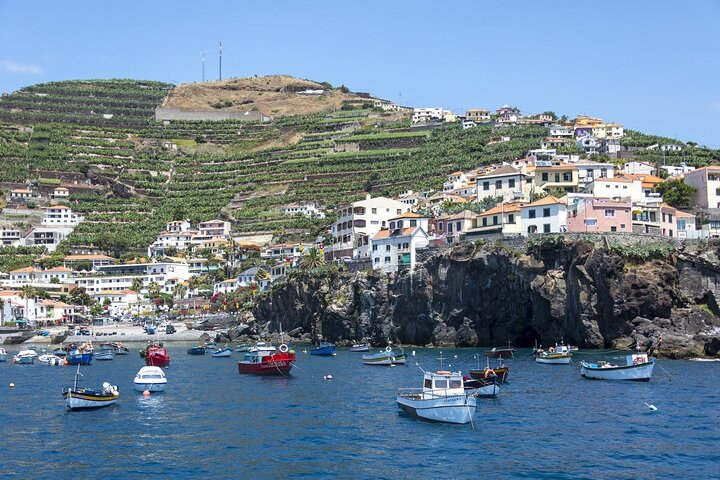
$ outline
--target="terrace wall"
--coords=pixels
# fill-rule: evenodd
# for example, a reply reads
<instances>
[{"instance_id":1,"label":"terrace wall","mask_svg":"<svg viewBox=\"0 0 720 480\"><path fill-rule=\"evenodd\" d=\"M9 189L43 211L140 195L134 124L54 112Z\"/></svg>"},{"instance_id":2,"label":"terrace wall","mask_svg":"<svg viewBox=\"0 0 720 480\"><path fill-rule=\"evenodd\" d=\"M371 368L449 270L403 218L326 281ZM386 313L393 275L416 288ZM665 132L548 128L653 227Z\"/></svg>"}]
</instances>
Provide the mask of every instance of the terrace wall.
<instances>
[{"instance_id":1,"label":"terrace wall","mask_svg":"<svg viewBox=\"0 0 720 480\"><path fill-rule=\"evenodd\" d=\"M155 110L155 116L156 120L179 120L202 121L216 121L233 120L250 122L255 121L265 122L271 119L258 111L239 112L237 111L205 111L187 110L163 107L157 107Z\"/></svg>"}]
</instances>

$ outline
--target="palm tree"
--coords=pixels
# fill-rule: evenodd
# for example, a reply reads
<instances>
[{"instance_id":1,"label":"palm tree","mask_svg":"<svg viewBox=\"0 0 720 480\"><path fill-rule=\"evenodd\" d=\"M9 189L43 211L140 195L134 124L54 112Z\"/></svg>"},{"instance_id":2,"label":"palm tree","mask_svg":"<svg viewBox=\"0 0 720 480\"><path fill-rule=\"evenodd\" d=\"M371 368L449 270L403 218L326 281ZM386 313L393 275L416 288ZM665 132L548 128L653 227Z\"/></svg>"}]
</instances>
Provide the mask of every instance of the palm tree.
<instances>
[{"instance_id":1,"label":"palm tree","mask_svg":"<svg viewBox=\"0 0 720 480\"><path fill-rule=\"evenodd\" d=\"M197 291L198 288L203 284L202 280L200 276L194 275L188 280L188 285L192 294Z\"/></svg>"},{"instance_id":2,"label":"palm tree","mask_svg":"<svg viewBox=\"0 0 720 480\"><path fill-rule=\"evenodd\" d=\"M159 297L161 290L161 288L159 284L154 281L148 285L147 289L149 297L154 299L155 298Z\"/></svg>"},{"instance_id":3,"label":"palm tree","mask_svg":"<svg viewBox=\"0 0 720 480\"><path fill-rule=\"evenodd\" d=\"M179 283L174 286L173 291L173 295L177 298L181 299L184 298L188 290L186 286L181 283Z\"/></svg>"},{"instance_id":4,"label":"palm tree","mask_svg":"<svg viewBox=\"0 0 720 480\"><path fill-rule=\"evenodd\" d=\"M31 286L26 284L21 288L20 293L20 297L25 299L26 306L24 313L25 318L29 320L29 307L28 300L35 297L36 293L35 288Z\"/></svg>"},{"instance_id":5,"label":"palm tree","mask_svg":"<svg viewBox=\"0 0 720 480\"><path fill-rule=\"evenodd\" d=\"M140 277L136 277L132 279L131 289L139 295L144 285L143 281Z\"/></svg>"},{"instance_id":6,"label":"palm tree","mask_svg":"<svg viewBox=\"0 0 720 480\"><path fill-rule=\"evenodd\" d=\"M300 261L300 265L301 269L305 270L309 270L321 267L326 264L324 257L320 252L319 249L313 246L301 257Z\"/></svg>"},{"instance_id":7,"label":"palm tree","mask_svg":"<svg viewBox=\"0 0 720 480\"><path fill-rule=\"evenodd\" d=\"M0 326L3 326L4 324L4 313L5 301L2 299L0 299Z\"/></svg>"}]
</instances>

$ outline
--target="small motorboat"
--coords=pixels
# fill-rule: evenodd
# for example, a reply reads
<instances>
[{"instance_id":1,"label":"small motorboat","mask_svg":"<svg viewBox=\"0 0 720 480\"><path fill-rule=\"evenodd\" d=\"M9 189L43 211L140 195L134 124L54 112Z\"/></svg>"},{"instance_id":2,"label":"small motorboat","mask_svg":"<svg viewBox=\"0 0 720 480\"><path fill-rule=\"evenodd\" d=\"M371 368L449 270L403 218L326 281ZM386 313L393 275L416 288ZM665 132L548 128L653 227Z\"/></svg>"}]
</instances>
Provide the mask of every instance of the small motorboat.
<instances>
[{"instance_id":1,"label":"small motorboat","mask_svg":"<svg viewBox=\"0 0 720 480\"><path fill-rule=\"evenodd\" d=\"M428 421L462 424L470 423L476 408L476 396L472 393L466 392L463 377L460 372L440 371L436 372L424 372L423 388L399 388L396 401L401 410L413 416Z\"/></svg>"},{"instance_id":2,"label":"small motorboat","mask_svg":"<svg viewBox=\"0 0 720 480\"><path fill-rule=\"evenodd\" d=\"M114 359L114 354L112 350L105 349L101 349L101 350L97 352L93 355L96 360L108 361Z\"/></svg>"},{"instance_id":3,"label":"small motorboat","mask_svg":"<svg viewBox=\"0 0 720 480\"><path fill-rule=\"evenodd\" d=\"M216 342L211 340L211 341L206 342L205 345L206 349L211 350L215 350L218 348L216 344Z\"/></svg>"},{"instance_id":4,"label":"small motorboat","mask_svg":"<svg viewBox=\"0 0 720 480\"><path fill-rule=\"evenodd\" d=\"M467 376L463 377L465 390L475 395L477 397L492 398L496 398L500 391L498 377L493 375L486 378L474 378Z\"/></svg>"},{"instance_id":5,"label":"small motorboat","mask_svg":"<svg viewBox=\"0 0 720 480\"><path fill-rule=\"evenodd\" d=\"M231 357L232 353L232 349L230 348L223 348L225 349L215 351L215 352L210 353L213 358L224 358Z\"/></svg>"},{"instance_id":6,"label":"small motorboat","mask_svg":"<svg viewBox=\"0 0 720 480\"><path fill-rule=\"evenodd\" d=\"M612 380L650 381L656 360L648 357L647 353L639 353L626 355L626 365L614 365L606 361L598 361L597 363L581 362L581 375L585 378L591 379Z\"/></svg>"},{"instance_id":7,"label":"small motorboat","mask_svg":"<svg viewBox=\"0 0 720 480\"><path fill-rule=\"evenodd\" d=\"M53 354L42 354L37 359L39 364L53 366L61 366L65 364L65 360L62 358Z\"/></svg>"},{"instance_id":8,"label":"small motorboat","mask_svg":"<svg viewBox=\"0 0 720 480\"><path fill-rule=\"evenodd\" d=\"M140 369L136 375L134 381L134 389L139 392L149 391L152 392L157 392L164 391L167 381L164 371L160 367L154 366L145 366Z\"/></svg>"},{"instance_id":9,"label":"small motorboat","mask_svg":"<svg viewBox=\"0 0 720 480\"><path fill-rule=\"evenodd\" d=\"M141 351L140 354L145 360L146 366L152 366L165 367L169 365L170 361L170 356L167 351L162 342L149 342L147 348Z\"/></svg>"},{"instance_id":10,"label":"small motorboat","mask_svg":"<svg viewBox=\"0 0 720 480\"><path fill-rule=\"evenodd\" d=\"M283 343L276 349L269 350L269 345L263 342L258 342L255 347L251 348L243 360L238 362L238 369L240 374L273 375L288 375L296 358L295 352L289 349L288 345Z\"/></svg>"},{"instance_id":11,"label":"small motorboat","mask_svg":"<svg viewBox=\"0 0 720 480\"><path fill-rule=\"evenodd\" d=\"M0 347L0 362L5 362L6 360L7 355L7 351L3 348Z\"/></svg>"},{"instance_id":12,"label":"small motorboat","mask_svg":"<svg viewBox=\"0 0 720 480\"><path fill-rule=\"evenodd\" d=\"M113 354L118 355L126 355L129 353L129 349L120 342L105 342L100 345L101 350L110 350Z\"/></svg>"},{"instance_id":13,"label":"small motorboat","mask_svg":"<svg viewBox=\"0 0 720 480\"><path fill-rule=\"evenodd\" d=\"M308 351L311 355L320 356L332 356L334 353L336 347L335 344L327 342L320 342L319 346Z\"/></svg>"},{"instance_id":14,"label":"small motorboat","mask_svg":"<svg viewBox=\"0 0 720 480\"><path fill-rule=\"evenodd\" d=\"M90 365L93 359L93 355L94 351L92 344L88 342L78 347L72 344L66 356L67 364L72 365Z\"/></svg>"},{"instance_id":15,"label":"small motorboat","mask_svg":"<svg viewBox=\"0 0 720 480\"><path fill-rule=\"evenodd\" d=\"M204 346L195 346L197 347L192 347L187 350L187 354L192 355L205 355L207 350Z\"/></svg>"},{"instance_id":16,"label":"small motorboat","mask_svg":"<svg viewBox=\"0 0 720 480\"><path fill-rule=\"evenodd\" d=\"M372 354L364 355L362 357L364 365L388 366L395 365L405 365L407 362L407 357L404 351L395 352L391 346L387 346L384 351Z\"/></svg>"},{"instance_id":17,"label":"small motorboat","mask_svg":"<svg viewBox=\"0 0 720 480\"><path fill-rule=\"evenodd\" d=\"M31 349L26 349L28 350L23 350L13 357L13 363L18 364L33 364L38 356L36 351Z\"/></svg>"},{"instance_id":18,"label":"small motorboat","mask_svg":"<svg viewBox=\"0 0 720 480\"><path fill-rule=\"evenodd\" d=\"M241 345L235 349L235 352L247 352L249 351L251 347L247 345Z\"/></svg>"},{"instance_id":19,"label":"small motorboat","mask_svg":"<svg viewBox=\"0 0 720 480\"><path fill-rule=\"evenodd\" d=\"M71 410L100 408L115 404L119 399L119 391L117 387L106 382L103 384L101 389L92 389L78 388L79 377L82 377L79 364L75 377L73 387L66 387L63 391L67 408Z\"/></svg>"},{"instance_id":20,"label":"small motorboat","mask_svg":"<svg viewBox=\"0 0 720 480\"><path fill-rule=\"evenodd\" d=\"M546 351L540 348L536 350L533 354L537 363L546 364L571 364L572 354L569 347L563 344L557 345L551 347Z\"/></svg>"},{"instance_id":21,"label":"small motorboat","mask_svg":"<svg viewBox=\"0 0 720 480\"><path fill-rule=\"evenodd\" d=\"M354 344L350 349L351 352L369 352L370 344L366 342L367 343L358 344Z\"/></svg>"},{"instance_id":22,"label":"small motorboat","mask_svg":"<svg viewBox=\"0 0 720 480\"><path fill-rule=\"evenodd\" d=\"M53 354L60 357L66 357L67 353L67 351L65 348L61 347L60 347L53 350Z\"/></svg>"}]
</instances>

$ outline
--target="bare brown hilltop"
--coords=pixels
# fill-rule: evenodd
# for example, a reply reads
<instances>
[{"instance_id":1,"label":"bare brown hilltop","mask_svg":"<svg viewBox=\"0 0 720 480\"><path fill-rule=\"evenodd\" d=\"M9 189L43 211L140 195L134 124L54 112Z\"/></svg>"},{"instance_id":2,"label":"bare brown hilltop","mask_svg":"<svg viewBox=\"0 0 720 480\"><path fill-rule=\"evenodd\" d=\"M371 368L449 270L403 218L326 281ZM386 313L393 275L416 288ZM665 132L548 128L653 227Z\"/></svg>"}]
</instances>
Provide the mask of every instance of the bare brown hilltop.
<instances>
[{"instance_id":1,"label":"bare brown hilltop","mask_svg":"<svg viewBox=\"0 0 720 480\"><path fill-rule=\"evenodd\" d=\"M329 85L285 75L274 75L258 77L239 78L199 83L183 84L171 90L163 103L162 107L198 111L215 111L240 112L256 110L268 116L277 117L293 115L304 115L340 109L348 101L368 101L370 97L350 92L345 88L333 88Z\"/></svg>"}]
</instances>

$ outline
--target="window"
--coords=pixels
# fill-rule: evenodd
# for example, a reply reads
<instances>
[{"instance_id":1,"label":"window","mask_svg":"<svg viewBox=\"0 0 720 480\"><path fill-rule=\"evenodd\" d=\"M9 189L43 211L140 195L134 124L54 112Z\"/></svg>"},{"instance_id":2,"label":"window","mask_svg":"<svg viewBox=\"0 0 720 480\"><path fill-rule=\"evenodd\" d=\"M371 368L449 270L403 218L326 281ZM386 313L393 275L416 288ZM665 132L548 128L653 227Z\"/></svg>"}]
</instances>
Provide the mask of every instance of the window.
<instances>
[{"instance_id":1,"label":"window","mask_svg":"<svg viewBox=\"0 0 720 480\"><path fill-rule=\"evenodd\" d=\"M438 389L447 389L448 387L448 381L445 379L436 379L435 382L435 388Z\"/></svg>"},{"instance_id":2,"label":"window","mask_svg":"<svg viewBox=\"0 0 720 480\"><path fill-rule=\"evenodd\" d=\"M462 382L458 379L451 379L450 382L450 388L452 389L456 389L463 388Z\"/></svg>"},{"instance_id":3,"label":"window","mask_svg":"<svg viewBox=\"0 0 720 480\"><path fill-rule=\"evenodd\" d=\"M554 177L555 179L554 181L559 183L560 181L560 177L561 179L559 172L557 175L556 173Z\"/></svg>"},{"instance_id":4,"label":"window","mask_svg":"<svg viewBox=\"0 0 720 480\"><path fill-rule=\"evenodd\" d=\"M528 211L528 216L531 220L532 219L536 218L536 211L533 209L532 209Z\"/></svg>"},{"instance_id":5,"label":"window","mask_svg":"<svg viewBox=\"0 0 720 480\"><path fill-rule=\"evenodd\" d=\"M515 219L514 214L509 214L508 217L508 223L515 223Z\"/></svg>"},{"instance_id":6,"label":"window","mask_svg":"<svg viewBox=\"0 0 720 480\"><path fill-rule=\"evenodd\" d=\"M625 229L626 228L626 224L621 224L620 227L621 229Z\"/></svg>"},{"instance_id":7,"label":"window","mask_svg":"<svg viewBox=\"0 0 720 480\"><path fill-rule=\"evenodd\" d=\"M498 218L497 216L493 216L493 225L498 225Z\"/></svg>"},{"instance_id":8,"label":"window","mask_svg":"<svg viewBox=\"0 0 720 480\"><path fill-rule=\"evenodd\" d=\"M617 227L615 226L611 226L611 227L610 231L613 232L617 232Z\"/></svg>"},{"instance_id":9,"label":"window","mask_svg":"<svg viewBox=\"0 0 720 480\"><path fill-rule=\"evenodd\" d=\"M545 208L543 208L543 217L550 217L551 215L551 209L547 207Z\"/></svg>"},{"instance_id":10,"label":"window","mask_svg":"<svg viewBox=\"0 0 720 480\"><path fill-rule=\"evenodd\" d=\"M508 188L511 188L509 189L515 188L515 179L509 179L508 182Z\"/></svg>"},{"instance_id":11,"label":"window","mask_svg":"<svg viewBox=\"0 0 720 480\"><path fill-rule=\"evenodd\" d=\"M600 178L607 178L607 170L606 168L602 168L600 171Z\"/></svg>"},{"instance_id":12,"label":"window","mask_svg":"<svg viewBox=\"0 0 720 480\"><path fill-rule=\"evenodd\" d=\"M542 173L541 176L543 182L547 182L548 180L548 175L549 177L548 173Z\"/></svg>"},{"instance_id":13,"label":"window","mask_svg":"<svg viewBox=\"0 0 720 480\"><path fill-rule=\"evenodd\" d=\"M377 214L377 208L372 208L371 211L372 214Z\"/></svg>"},{"instance_id":14,"label":"window","mask_svg":"<svg viewBox=\"0 0 720 480\"><path fill-rule=\"evenodd\" d=\"M483 227L487 226L487 217L483 217L485 218L482 218L482 225Z\"/></svg>"},{"instance_id":15,"label":"window","mask_svg":"<svg viewBox=\"0 0 720 480\"><path fill-rule=\"evenodd\" d=\"M604 212L605 217L615 217L615 210L613 209L605 209Z\"/></svg>"},{"instance_id":16,"label":"window","mask_svg":"<svg viewBox=\"0 0 720 480\"><path fill-rule=\"evenodd\" d=\"M672 214L668 214L668 223L672 223L673 221L673 216Z\"/></svg>"},{"instance_id":17,"label":"window","mask_svg":"<svg viewBox=\"0 0 720 480\"><path fill-rule=\"evenodd\" d=\"M396 214L400 215L402 212L402 210L400 209L396 209Z\"/></svg>"},{"instance_id":18,"label":"window","mask_svg":"<svg viewBox=\"0 0 720 480\"><path fill-rule=\"evenodd\" d=\"M546 233L550 233L551 231L551 225L549 224L544 224L543 227L543 232Z\"/></svg>"},{"instance_id":19,"label":"window","mask_svg":"<svg viewBox=\"0 0 720 480\"><path fill-rule=\"evenodd\" d=\"M716 195L720 195L720 188L716 188Z\"/></svg>"},{"instance_id":20,"label":"window","mask_svg":"<svg viewBox=\"0 0 720 480\"><path fill-rule=\"evenodd\" d=\"M416 227L417 225L417 220L410 220L410 226L412 227Z\"/></svg>"},{"instance_id":21,"label":"window","mask_svg":"<svg viewBox=\"0 0 720 480\"><path fill-rule=\"evenodd\" d=\"M386 251L390 251L391 249L391 245L386 245Z\"/></svg>"},{"instance_id":22,"label":"window","mask_svg":"<svg viewBox=\"0 0 720 480\"><path fill-rule=\"evenodd\" d=\"M456 224L456 231L462 231L462 223L461 221L457 221Z\"/></svg>"},{"instance_id":23,"label":"window","mask_svg":"<svg viewBox=\"0 0 720 480\"><path fill-rule=\"evenodd\" d=\"M597 219L591 219L589 218L584 220L584 224L587 226L596 226L597 224Z\"/></svg>"},{"instance_id":24,"label":"window","mask_svg":"<svg viewBox=\"0 0 720 480\"><path fill-rule=\"evenodd\" d=\"M563 180L564 182L568 182L572 181L572 174L568 172L567 172L563 174Z\"/></svg>"},{"instance_id":25,"label":"window","mask_svg":"<svg viewBox=\"0 0 720 480\"><path fill-rule=\"evenodd\" d=\"M662 213L662 222L666 222L666 214L664 213Z\"/></svg>"},{"instance_id":26,"label":"window","mask_svg":"<svg viewBox=\"0 0 720 480\"><path fill-rule=\"evenodd\" d=\"M442 231L443 229L443 222L438 222L438 230Z\"/></svg>"},{"instance_id":27,"label":"window","mask_svg":"<svg viewBox=\"0 0 720 480\"><path fill-rule=\"evenodd\" d=\"M502 189L502 180L497 180L495 183L495 188L498 189Z\"/></svg>"},{"instance_id":28,"label":"window","mask_svg":"<svg viewBox=\"0 0 720 480\"><path fill-rule=\"evenodd\" d=\"M710 228L713 229L720 229L720 221L710 221Z\"/></svg>"},{"instance_id":29,"label":"window","mask_svg":"<svg viewBox=\"0 0 720 480\"><path fill-rule=\"evenodd\" d=\"M378 245L377 244L373 244L372 246L372 250L375 251L379 250L378 249Z\"/></svg>"},{"instance_id":30,"label":"window","mask_svg":"<svg viewBox=\"0 0 720 480\"><path fill-rule=\"evenodd\" d=\"M384 263L389 264L391 262L391 258L390 256L386 256L384 259Z\"/></svg>"},{"instance_id":31,"label":"window","mask_svg":"<svg viewBox=\"0 0 720 480\"><path fill-rule=\"evenodd\" d=\"M685 231L686 229L686 221L684 220L678 219L677 224L679 232L680 231Z\"/></svg>"},{"instance_id":32,"label":"window","mask_svg":"<svg viewBox=\"0 0 720 480\"><path fill-rule=\"evenodd\" d=\"M484 181L483 184L483 190L488 192L490 183L489 181Z\"/></svg>"}]
</instances>

